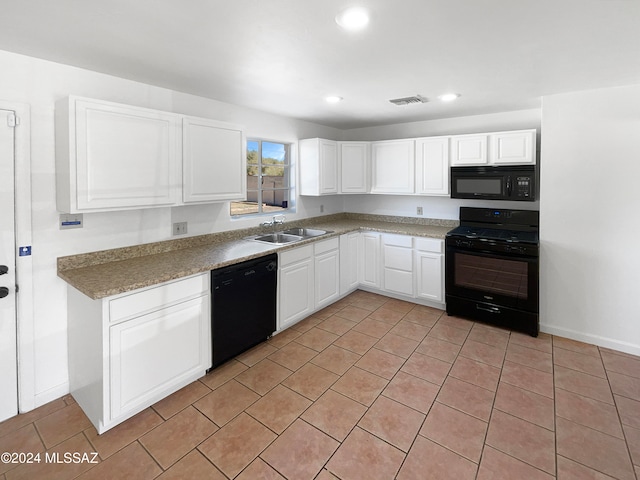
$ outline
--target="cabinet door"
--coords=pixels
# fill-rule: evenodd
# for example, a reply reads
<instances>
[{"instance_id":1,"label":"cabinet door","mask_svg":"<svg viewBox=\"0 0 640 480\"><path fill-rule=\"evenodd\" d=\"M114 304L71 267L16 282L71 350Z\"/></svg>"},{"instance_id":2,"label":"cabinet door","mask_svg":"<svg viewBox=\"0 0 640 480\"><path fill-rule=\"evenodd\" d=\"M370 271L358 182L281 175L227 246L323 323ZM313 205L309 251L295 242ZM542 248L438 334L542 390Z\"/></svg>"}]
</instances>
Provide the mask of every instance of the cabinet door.
<instances>
[{"instance_id":1,"label":"cabinet door","mask_svg":"<svg viewBox=\"0 0 640 480\"><path fill-rule=\"evenodd\" d=\"M494 164L516 165L519 164L536 164L535 145L535 140L536 130L523 130L525 131L504 132L494 133L490 134L490 162Z\"/></svg>"},{"instance_id":2,"label":"cabinet door","mask_svg":"<svg viewBox=\"0 0 640 480\"><path fill-rule=\"evenodd\" d=\"M395 140L393 141L374 142L371 144L372 170L372 180L371 193L407 194L414 193L415 185L414 175L415 161L415 145L413 140Z\"/></svg>"},{"instance_id":3,"label":"cabinet door","mask_svg":"<svg viewBox=\"0 0 640 480\"><path fill-rule=\"evenodd\" d=\"M183 202L188 203L217 202L229 200L246 199L246 147L243 131L240 127L210 120L190 117L183 117Z\"/></svg>"},{"instance_id":4,"label":"cabinet door","mask_svg":"<svg viewBox=\"0 0 640 480\"><path fill-rule=\"evenodd\" d=\"M340 237L340 294L343 295L350 291L357 289L359 281L358 274L358 242L361 235L357 232L345 234Z\"/></svg>"},{"instance_id":5,"label":"cabinet door","mask_svg":"<svg viewBox=\"0 0 640 480\"><path fill-rule=\"evenodd\" d=\"M340 284L339 252L337 249L315 256L315 264L314 268L315 274L315 309L319 309L336 301L340 294L339 284Z\"/></svg>"},{"instance_id":6,"label":"cabinet door","mask_svg":"<svg viewBox=\"0 0 640 480\"><path fill-rule=\"evenodd\" d=\"M280 269L279 282L278 286L279 292L279 311L278 330L281 330L304 318L312 313L314 309L314 283L313 260L310 256L309 258L294 264L285 266Z\"/></svg>"},{"instance_id":7,"label":"cabinet door","mask_svg":"<svg viewBox=\"0 0 640 480\"><path fill-rule=\"evenodd\" d=\"M376 288L380 288L380 233L363 232L360 237L359 262L359 271L360 283L363 285Z\"/></svg>"},{"instance_id":8,"label":"cabinet door","mask_svg":"<svg viewBox=\"0 0 640 480\"><path fill-rule=\"evenodd\" d=\"M383 289L392 292L413 296L413 259L412 238L407 236L389 235L383 235L382 240Z\"/></svg>"},{"instance_id":9,"label":"cabinet door","mask_svg":"<svg viewBox=\"0 0 640 480\"><path fill-rule=\"evenodd\" d=\"M353 193L368 193L368 186L370 154L370 144L367 142L339 142L340 164L340 193L346 194Z\"/></svg>"},{"instance_id":10,"label":"cabinet door","mask_svg":"<svg viewBox=\"0 0 640 480\"><path fill-rule=\"evenodd\" d=\"M316 196L321 195L334 194L338 194L338 157L337 142L329 140L317 138L300 140L299 144L300 184L300 194Z\"/></svg>"},{"instance_id":11,"label":"cabinet door","mask_svg":"<svg viewBox=\"0 0 640 480\"><path fill-rule=\"evenodd\" d=\"M416 251L416 296L425 299L441 303L444 301L443 296L444 273L443 262L443 254L418 251Z\"/></svg>"},{"instance_id":12,"label":"cabinet door","mask_svg":"<svg viewBox=\"0 0 640 480\"><path fill-rule=\"evenodd\" d=\"M320 194L338 194L338 161L337 142L326 140L321 140L319 144L320 148L320 183L319 188Z\"/></svg>"},{"instance_id":13,"label":"cabinet door","mask_svg":"<svg viewBox=\"0 0 640 480\"><path fill-rule=\"evenodd\" d=\"M476 165L486 165L488 162L487 134L480 134L478 135L461 135L451 137L451 166Z\"/></svg>"},{"instance_id":14,"label":"cabinet door","mask_svg":"<svg viewBox=\"0 0 640 480\"><path fill-rule=\"evenodd\" d=\"M434 137L432 138L422 138L416 140L416 193L426 195L448 195L450 186L449 183L449 137Z\"/></svg>"},{"instance_id":15,"label":"cabinet door","mask_svg":"<svg viewBox=\"0 0 640 480\"><path fill-rule=\"evenodd\" d=\"M127 321L109 327L110 373L109 379L111 405L110 418L115 418L143 405L159 400L173 386L199 372L203 373L211 365L210 338L209 296L203 296Z\"/></svg>"},{"instance_id":16,"label":"cabinet door","mask_svg":"<svg viewBox=\"0 0 640 480\"><path fill-rule=\"evenodd\" d=\"M69 161L75 165L75 178L70 179L70 194L76 201L71 200L71 210L86 211L101 211L177 204L179 200L179 161L176 139L178 128L178 116L170 113L103 102L77 99L69 114L75 118L75 130L70 132L70 141ZM76 149L76 154L71 153L74 145ZM73 177L73 167L68 174Z\"/></svg>"}]
</instances>

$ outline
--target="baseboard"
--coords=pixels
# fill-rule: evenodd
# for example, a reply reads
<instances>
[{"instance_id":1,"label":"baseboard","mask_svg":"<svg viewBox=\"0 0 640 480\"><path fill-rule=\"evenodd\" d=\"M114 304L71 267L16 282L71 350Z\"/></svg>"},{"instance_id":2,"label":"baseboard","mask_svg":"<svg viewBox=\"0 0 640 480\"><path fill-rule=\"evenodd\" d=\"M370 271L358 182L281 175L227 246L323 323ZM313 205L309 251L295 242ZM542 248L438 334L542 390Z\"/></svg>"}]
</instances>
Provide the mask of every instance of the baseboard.
<instances>
[{"instance_id":1,"label":"baseboard","mask_svg":"<svg viewBox=\"0 0 640 480\"><path fill-rule=\"evenodd\" d=\"M588 334L557 326L540 323L540 331L546 333L579 341L615 350L634 355L640 356L640 345L634 344L596 335Z\"/></svg>"},{"instance_id":2,"label":"baseboard","mask_svg":"<svg viewBox=\"0 0 640 480\"><path fill-rule=\"evenodd\" d=\"M37 408L45 404L62 397L69 393L69 383L65 381L65 383L58 385L43 392L37 393L34 400L35 408ZM21 411L20 413L25 413Z\"/></svg>"},{"instance_id":3,"label":"baseboard","mask_svg":"<svg viewBox=\"0 0 640 480\"><path fill-rule=\"evenodd\" d=\"M446 310L446 305L442 303L431 301L425 299L399 294L380 289L375 288L364 285L359 285L357 289L368 292L391 298L405 301L442 310Z\"/></svg>"}]
</instances>

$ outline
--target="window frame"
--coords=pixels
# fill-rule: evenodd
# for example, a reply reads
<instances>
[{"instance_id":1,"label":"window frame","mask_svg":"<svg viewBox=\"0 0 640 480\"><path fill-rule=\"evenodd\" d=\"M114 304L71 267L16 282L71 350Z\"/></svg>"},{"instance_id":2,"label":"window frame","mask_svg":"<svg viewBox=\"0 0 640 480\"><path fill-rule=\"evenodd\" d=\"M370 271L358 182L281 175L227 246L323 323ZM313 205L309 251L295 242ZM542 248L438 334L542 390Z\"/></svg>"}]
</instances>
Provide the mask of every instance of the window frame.
<instances>
[{"instance_id":1,"label":"window frame","mask_svg":"<svg viewBox=\"0 0 640 480\"><path fill-rule=\"evenodd\" d=\"M292 155L293 143L252 137L245 140L248 153L250 142L258 142L258 164L246 162L246 170L251 166L257 166L258 172L258 190L250 189L247 181L247 192L257 192L257 202L258 211L249 213L232 213L232 208L233 204L240 201L232 201L229 205L229 214L232 219L240 219L252 217L270 216L274 215L287 213L293 211L293 193L294 189L292 179L293 166L292 159ZM265 167L274 166L274 164L268 163L263 163L263 143L279 144L284 146L284 163L275 165L283 167L283 188L264 188L263 183L263 177L268 176L263 173ZM277 211L267 212L263 210L264 191L269 192L275 192L282 191L286 195L287 207Z\"/></svg>"}]
</instances>

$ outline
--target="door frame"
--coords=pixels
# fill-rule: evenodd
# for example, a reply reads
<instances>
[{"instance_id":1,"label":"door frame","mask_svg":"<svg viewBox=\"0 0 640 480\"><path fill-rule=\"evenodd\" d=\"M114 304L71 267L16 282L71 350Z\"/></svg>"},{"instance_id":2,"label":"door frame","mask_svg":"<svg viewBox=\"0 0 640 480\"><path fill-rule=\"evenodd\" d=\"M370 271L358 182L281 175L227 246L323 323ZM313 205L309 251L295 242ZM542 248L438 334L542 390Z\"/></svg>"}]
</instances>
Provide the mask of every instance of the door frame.
<instances>
[{"instance_id":1,"label":"door frame","mask_svg":"<svg viewBox=\"0 0 640 480\"><path fill-rule=\"evenodd\" d=\"M16 276L16 282L19 287L16 297L18 369L18 412L22 413L35 408L35 360L34 337L33 296L33 265L32 256L18 256L18 248L22 246L32 246L31 201L31 117L29 104L0 100L0 109L14 111L19 121L14 130L14 167L15 185L21 188L14 188L15 202L15 224L16 248L15 254Z\"/></svg>"}]
</instances>

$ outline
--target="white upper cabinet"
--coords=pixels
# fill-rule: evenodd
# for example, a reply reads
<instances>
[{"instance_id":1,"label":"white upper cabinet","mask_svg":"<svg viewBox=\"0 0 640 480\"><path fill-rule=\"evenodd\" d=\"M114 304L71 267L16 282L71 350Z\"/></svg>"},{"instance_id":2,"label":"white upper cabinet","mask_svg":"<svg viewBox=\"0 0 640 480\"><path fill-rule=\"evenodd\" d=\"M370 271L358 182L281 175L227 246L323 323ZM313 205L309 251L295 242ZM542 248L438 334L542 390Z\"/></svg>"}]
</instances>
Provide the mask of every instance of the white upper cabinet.
<instances>
[{"instance_id":1,"label":"white upper cabinet","mask_svg":"<svg viewBox=\"0 0 640 480\"><path fill-rule=\"evenodd\" d=\"M232 200L241 200L246 198L246 141L241 127L206 119L190 117L183 117L183 203L205 203Z\"/></svg>"},{"instance_id":2,"label":"white upper cabinet","mask_svg":"<svg viewBox=\"0 0 640 480\"><path fill-rule=\"evenodd\" d=\"M345 194L368 193L369 189L370 142L339 142L340 187L340 193Z\"/></svg>"},{"instance_id":3,"label":"white upper cabinet","mask_svg":"<svg viewBox=\"0 0 640 480\"><path fill-rule=\"evenodd\" d=\"M371 147L372 178L371 193L408 194L414 193L415 187L414 173L415 165L415 143L413 139L408 140L394 140L388 141L372 142Z\"/></svg>"},{"instance_id":4,"label":"white upper cabinet","mask_svg":"<svg viewBox=\"0 0 640 480\"><path fill-rule=\"evenodd\" d=\"M180 201L180 163L177 142L179 127L177 114L75 97L70 97L59 102L56 108L56 172L58 209L64 213L117 210L173 205Z\"/></svg>"},{"instance_id":5,"label":"white upper cabinet","mask_svg":"<svg viewBox=\"0 0 640 480\"><path fill-rule=\"evenodd\" d=\"M449 183L449 145L450 137L428 137L416 139L416 193L424 195L448 195L450 186Z\"/></svg>"},{"instance_id":6,"label":"white upper cabinet","mask_svg":"<svg viewBox=\"0 0 640 480\"><path fill-rule=\"evenodd\" d=\"M519 165L536 163L536 129L500 132L494 132L483 134L451 136L451 166L494 165Z\"/></svg>"},{"instance_id":7,"label":"white upper cabinet","mask_svg":"<svg viewBox=\"0 0 640 480\"><path fill-rule=\"evenodd\" d=\"M490 163L498 165L511 165L532 164L536 164L536 130L523 130L525 131L504 132L492 133L490 136Z\"/></svg>"},{"instance_id":8,"label":"white upper cabinet","mask_svg":"<svg viewBox=\"0 0 640 480\"><path fill-rule=\"evenodd\" d=\"M338 145L335 141L317 138L300 140L299 144L300 184L300 195L318 196L320 195L337 194L339 182L338 177Z\"/></svg>"},{"instance_id":9,"label":"white upper cabinet","mask_svg":"<svg viewBox=\"0 0 640 480\"><path fill-rule=\"evenodd\" d=\"M472 135L460 135L451 137L451 166L468 165L484 165L488 164L487 138L487 134L476 134Z\"/></svg>"},{"instance_id":10,"label":"white upper cabinet","mask_svg":"<svg viewBox=\"0 0 640 480\"><path fill-rule=\"evenodd\" d=\"M242 127L211 120L189 117L173 113L78 97L71 96L56 103L56 161L57 207L60 212L75 213L135 209L196 203L207 203L246 198L246 145Z\"/></svg>"}]
</instances>

